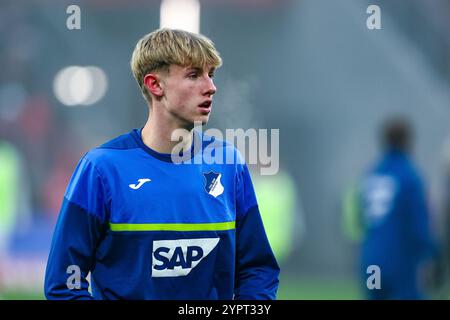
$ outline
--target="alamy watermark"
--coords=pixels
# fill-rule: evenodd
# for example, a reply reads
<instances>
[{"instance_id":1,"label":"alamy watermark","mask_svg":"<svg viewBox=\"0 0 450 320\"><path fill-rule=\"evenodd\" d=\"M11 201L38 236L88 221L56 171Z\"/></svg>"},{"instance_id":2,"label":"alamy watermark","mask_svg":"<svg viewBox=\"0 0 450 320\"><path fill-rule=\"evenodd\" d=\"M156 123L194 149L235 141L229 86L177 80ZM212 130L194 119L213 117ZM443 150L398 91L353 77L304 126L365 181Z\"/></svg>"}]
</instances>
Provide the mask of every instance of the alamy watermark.
<instances>
[{"instance_id":1,"label":"alamy watermark","mask_svg":"<svg viewBox=\"0 0 450 320\"><path fill-rule=\"evenodd\" d=\"M381 28L381 10L379 6L377 5L369 5L366 11L367 14L370 14L366 21L366 25L369 30L380 30Z\"/></svg>"},{"instance_id":2,"label":"alamy watermark","mask_svg":"<svg viewBox=\"0 0 450 320\"><path fill-rule=\"evenodd\" d=\"M186 143L185 139L190 136L189 131L185 129L178 129L174 130L171 136L171 140L179 142L173 149L171 153L172 162L179 164L233 164L246 162L251 165L258 165L261 175L275 175L279 169L279 129L257 129L251 128L246 130L242 129L226 129L224 134L218 129L212 128L208 129L203 133L201 122L194 122L194 129L197 138L192 140L192 145ZM187 146L193 150L195 156L191 157L192 153L186 150ZM236 154L234 146L240 151ZM203 152L199 153L197 152L203 148ZM229 142L225 145L223 141Z\"/></svg>"},{"instance_id":3,"label":"alamy watermark","mask_svg":"<svg viewBox=\"0 0 450 320\"><path fill-rule=\"evenodd\" d=\"M69 290L77 289L81 289L81 271L79 266L77 265L69 265L66 270L66 273L70 276L67 278L66 285Z\"/></svg>"},{"instance_id":4,"label":"alamy watermark","mask_svg":"<svg viewBox=\"0 0 450 320\"><path fill-rule=\"evenodd\" d=\"M377 265L369 265L366 270L366 273L370 275L367 279L366 284L366 285L369 290L380 289L381 289L381 270L379 266Z\"/></svg>"},{"instance_id":5,"label":"alamy watermark","mask_svg":"<svg viewBox=\"0 0 450 320\"><path fill-rule=\"evenodd\" d=\"M79 6L77 5L69 5L66 10L66 13L69 15L66 20L66 25L67 29L72 30L80 30L81 28L81 10Z\"/></svg>"}]
</instances>

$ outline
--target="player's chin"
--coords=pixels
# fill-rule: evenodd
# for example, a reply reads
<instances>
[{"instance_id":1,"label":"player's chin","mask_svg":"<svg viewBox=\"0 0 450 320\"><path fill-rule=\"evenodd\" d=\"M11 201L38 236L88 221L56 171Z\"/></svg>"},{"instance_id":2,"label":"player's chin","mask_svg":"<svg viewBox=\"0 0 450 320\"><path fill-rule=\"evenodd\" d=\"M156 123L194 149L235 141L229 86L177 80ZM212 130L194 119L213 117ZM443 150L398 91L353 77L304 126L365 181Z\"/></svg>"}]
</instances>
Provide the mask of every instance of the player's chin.
<instances>
[{"instance_id":1,"label":"player's chin","mask_svg":"<svg viewBox=\"0 0 450 320\"><path fill-rule=\"evenodd\" d=\"M198 124L205 125L208 123L209 119L209 114L207 115L203 115L195 117L194 123Z\"/></svg>"}]
</instances>

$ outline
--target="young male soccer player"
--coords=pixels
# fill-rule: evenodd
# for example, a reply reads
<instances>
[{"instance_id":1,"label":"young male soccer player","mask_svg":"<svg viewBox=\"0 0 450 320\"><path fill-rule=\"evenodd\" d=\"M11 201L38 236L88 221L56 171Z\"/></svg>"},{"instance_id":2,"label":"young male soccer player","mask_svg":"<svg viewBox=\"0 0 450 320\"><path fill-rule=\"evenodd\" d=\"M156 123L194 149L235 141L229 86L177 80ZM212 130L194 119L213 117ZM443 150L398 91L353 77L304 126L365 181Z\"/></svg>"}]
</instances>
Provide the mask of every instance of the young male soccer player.
<instances>
[{"instance_id":1,"label":"young male soccer player","mask_svg":"<svg viewBox=\"0 0 450 320\"><path fill-rule=\"evenodd\" d=\"M207 123L212 108L212 98L216 91L212 78L215 69L221 65L221 59L212 42L206 37L179 30L160 29L145 36L138 42L132 56L131 64L133 73L149 105L150 115L142 130L136 129L88 152L80 161L67 188L54 235L45 276L45 295L51 299L275 299L277 290L279 269L267 239L259 212L248 169L241 160L226 164L201 162L207 142L200 142L201 148L192 148L197 142L206 140L193 130L194 122ZM172 141L171 136L175 129L184 129L183 146L189 161L174 164L174 148L178 141ZM234 146L221 142L216 152L233 152L236 159L240 157ZM88 290L87 274L91 272L92 296Z\"/></svg>"}]
</instances>

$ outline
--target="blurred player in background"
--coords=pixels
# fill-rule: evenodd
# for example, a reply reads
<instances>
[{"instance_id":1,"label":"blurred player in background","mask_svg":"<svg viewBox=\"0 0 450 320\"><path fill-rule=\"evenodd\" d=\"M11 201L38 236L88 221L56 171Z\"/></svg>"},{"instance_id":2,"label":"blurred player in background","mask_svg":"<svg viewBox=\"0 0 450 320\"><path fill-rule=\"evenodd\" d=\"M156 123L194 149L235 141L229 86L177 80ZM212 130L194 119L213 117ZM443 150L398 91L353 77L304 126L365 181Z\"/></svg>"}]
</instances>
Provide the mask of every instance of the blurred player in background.
<instances>
[{"instance_id":1,"label":"blurred player in background","mask_svg":"<svg viewBox=\"0 0 450 320\"><path fill-rule=\"evenodd\" d=\"M410 156L413 139L411 125L403 118L393 118L386 122L382 131L382 139L384 152L380 160L373 166L354 190L348 194L345 208L347 217L353 217L353 223L360 226L360 232L353 232L354 238L360 235L363 239L361 257L361 270L364 286L369 276L367 268L374 265L379 267L381 288L369 288L365 286L366 294L369 299L425 299L424 280L424 264L436 255L437 248L431 233L430 216L423 181Z\"/></svg>"},{"instance_id":2,"label":"blurred player in background","mask_svg":"<svg viewBox=\"0 0 450 320\"><path fill-rule=\"evenodd\" d=\"M450 285L450 145L447 143L445 151L446 156L445 161L445 168L443 192L443 204L442 213L439 220L439 231L442 248L439 252L440 253L434 279L435 286L438 291L438 298L449 299Z\"/></svg>"},{"instance_id":3,"label":"blurred player in background","mask_svg":"<svg viewBox=\"0 0 450 320\"><path fill-rule=\"evenodd\" d=\"M88 152L80 161L67 188L53 239L45 276L45 295L51 299L275 299L278 286L279 267L267 239L260 215L249 172L236 149L231 145L212 139L206 139L194 130L194 122L208 123L216 87L212 79L215 71L221 64L221 59L212 42L206 37L179 30L160 29L145 36L137 43L131 61L132 71L149 106L149 117L143 129L136 129ZM204 162L204 158L223 151L231 152L235 160L230 164ZM174 148L181 142L172 140L172 134L180 128L182 149L174 153ZM91 272L92 296L88 290L87 274ZM174 155L183 158L182 163L174 163Z\"/></svg>"}]
</instances>

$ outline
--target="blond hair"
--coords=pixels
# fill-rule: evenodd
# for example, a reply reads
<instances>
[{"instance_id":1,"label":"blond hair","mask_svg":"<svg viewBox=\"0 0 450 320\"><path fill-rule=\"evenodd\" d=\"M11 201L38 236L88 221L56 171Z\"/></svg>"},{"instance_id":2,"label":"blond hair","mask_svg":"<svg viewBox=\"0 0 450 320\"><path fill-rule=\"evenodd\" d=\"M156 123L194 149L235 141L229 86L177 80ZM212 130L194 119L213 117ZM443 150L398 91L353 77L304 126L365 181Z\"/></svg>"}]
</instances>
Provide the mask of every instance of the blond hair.
<instances>
[{"instance_id":1,"label":"blond hair","mask_svg":"<svg viewBox=\"0 0 450 320\"><path fill-rule=\"evenodd\" d=\"M131 68L134 76L146 100L151 103L151 96L144 83L144 76L150 73L161 71L168 72L170 65L189 66L201 68L205 66L211 66L217 68L221 66L222 60L212 41L205 36L181 30L166 29L164 28L152 32L142 37L137 43L132 55L131 62Z\"/></svg>"}]
</instances>

